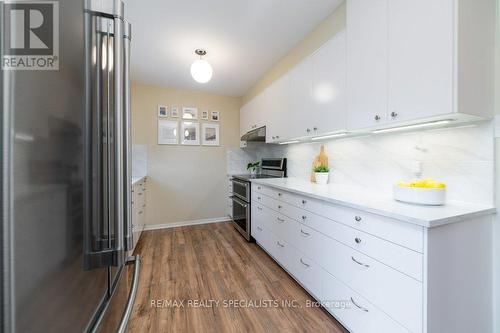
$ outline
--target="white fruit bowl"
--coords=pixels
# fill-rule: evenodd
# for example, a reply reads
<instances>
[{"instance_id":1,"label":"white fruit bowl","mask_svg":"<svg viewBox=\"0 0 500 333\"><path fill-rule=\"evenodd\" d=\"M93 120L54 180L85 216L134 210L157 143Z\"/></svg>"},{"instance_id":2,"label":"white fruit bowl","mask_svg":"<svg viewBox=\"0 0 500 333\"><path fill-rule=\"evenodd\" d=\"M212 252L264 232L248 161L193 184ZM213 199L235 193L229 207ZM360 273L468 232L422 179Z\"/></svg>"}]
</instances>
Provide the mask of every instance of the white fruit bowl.
<instances>
[{"instance_id":1,"label":"white fruit bowl","mask_svg":"<svg viewBox=\"0 0 500 333\"><path fill-rule=\"evenodd\" d=\"M446 198L446 188L428 188L406 187L394 185L393 190L393 197L395 200L410 203L424 205L444 205Z\"/></svg>"}]
</instances>

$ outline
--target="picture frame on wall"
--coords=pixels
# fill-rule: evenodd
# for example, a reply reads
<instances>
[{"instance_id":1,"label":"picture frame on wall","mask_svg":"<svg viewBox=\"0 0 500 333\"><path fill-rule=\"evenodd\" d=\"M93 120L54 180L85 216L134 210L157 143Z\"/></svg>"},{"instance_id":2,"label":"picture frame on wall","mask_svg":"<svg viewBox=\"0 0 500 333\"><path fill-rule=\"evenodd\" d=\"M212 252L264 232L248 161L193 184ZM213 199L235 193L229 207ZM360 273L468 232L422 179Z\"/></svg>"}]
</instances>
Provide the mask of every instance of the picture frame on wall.
<instances>
[{"instance_id":1,"label":"picture frame on wall","mask_svg":"<svg viewBox=\"0 0 500 333\"><path fill-rule=\"evenodd\" d=\"M172 106L171 109L171 117L174 118L178 118L179 116L179 110L177 106Z\"/></svg>"},{"instance_id":2,"label":"picture frame on wall","mask_svg":"<svg viewBox=\"0 0 500 333\"><path fill-rule=\"evenodd\" d=\"M182 118L185 119L198 119L198 109L194 107L183 107L182 110Z\"/></svg>"},{"instance_id":3,"label":"picture frame on wall","mask_svg":"<svg viewBox=\"0 0 500 333\"><path fill-rule=\"evenodd\" d=\"M211 121L216 121L217 123L220 119L220 115L219 111L212 111L211 114Z\"/></svg>"},{"instance_id":4,"label":"picture frame on wall","mask_svg":"<svg viewBox=\"0 0 500 333\"><path fill-rule=\"evenodd\" d=\"M198 122L188 121L183 121L181 127L181 143L184 145L199 145L200 143L200 136L199 138L200 127Z\"/></svg>"},{"instance_id":5,"label":"picture frame on wall","mask_svg":"<svg viewBox=\"0 0 500 333\"><path fill-rule=\"evenodd\" d=\"M168 107L164 105L158 105L157 108L158 114L158 118L164 118L168 117Z\"/></svg>"},{"instance_id":6,"label":"picture frame on wall","mask_svg":"<svg viewBox=\"0 0 500 333\"><path fill-rule=\"evenodd\" d=\"M158 145L177 145L179 141L178 121L176 120L158 119Z\"/></svg>"},{"instance_id":7,"label":"picture frame on wall","mask_svg":"<svg viewBox=\"0 0 500 333\"><path fill-rule=\"evenodd\" d=\"M218 146L220 145L219 138L220 134L219 127L220 129L219 124L207 123L203 123L202 126L202 145L207 146Z\"/></svg>"},{"instance_id":8,"label":"picture frame on wall","mask_svg":"<svg viewBox=\"0 0 500 333\"><path fill-rule=\"evenodd\" d=\"M201 114L201 119L204 120L209 120L209 111L207 110L203 110Z\"/></svg>"}]
</instances>

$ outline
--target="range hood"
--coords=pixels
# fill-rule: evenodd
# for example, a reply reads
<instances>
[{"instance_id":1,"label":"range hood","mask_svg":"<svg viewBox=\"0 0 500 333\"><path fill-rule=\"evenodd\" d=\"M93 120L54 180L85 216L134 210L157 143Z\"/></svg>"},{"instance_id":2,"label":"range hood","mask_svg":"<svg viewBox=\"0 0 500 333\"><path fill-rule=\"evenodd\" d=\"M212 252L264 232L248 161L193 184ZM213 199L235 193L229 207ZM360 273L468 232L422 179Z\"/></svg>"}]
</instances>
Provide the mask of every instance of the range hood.
<instances>
[{"instance_id":1,"label":"range hood","mask_svg":"<svg viewBox=\"0 0 500 333\"><path fill-rule=\"evenodd\" d=\"M266 127L264 126L259 128L258 128L248 132L241 137L241 141L252 142L265 142L266 138Z\"/></svg>"}]
</instances>

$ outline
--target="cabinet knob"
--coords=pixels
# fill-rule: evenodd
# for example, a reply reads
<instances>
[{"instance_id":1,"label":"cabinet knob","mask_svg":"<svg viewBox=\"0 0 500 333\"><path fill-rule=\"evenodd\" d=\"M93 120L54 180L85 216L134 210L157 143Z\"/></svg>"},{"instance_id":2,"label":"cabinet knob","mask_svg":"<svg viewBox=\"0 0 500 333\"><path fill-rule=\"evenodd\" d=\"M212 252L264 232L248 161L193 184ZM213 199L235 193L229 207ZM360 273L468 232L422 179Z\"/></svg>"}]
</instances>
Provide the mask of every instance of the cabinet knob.
<instances>
[{"instance_id":1,"label":"cabinet knob","mask_svg":"<svg viewBox=\"0 0 500 333\"><path fill-rule=\"evenodd\" d=\"M302 204L304 205L308 202L306 200L302 200Z\"/></svg>"},{"instance_id":2,"label":"cabinet knob","mask_svg":"<svg viewBox=\"0 0 500 333\"><path fill-rule=\"evenodd\" d=\"M355 216L355 221L360 222L362 219L360 216Z\"/></svg>"},{"instance_id":3,"label":"cabinet knob","mask_svg":"<svg viewBox=\"0 0 500 333\"><path fill-rule=\"evenodd\" d=\"M281 209L283 207L280 205L278 205L278 209Z\"/></svg>"},{"instance_id":4,"label":"cabinet knob","mask_svg":"<svg viewBox=\"0 0 500 333\"><path fill-rule=\"evenodd\" d=\"M274 135L272 138L273 140L277 138L275 137Z\"/></svg>"},{"instance_id":5,"label":"cabinet knob","mask_svg":"<svg viewBox=\"0 0 500 333\"><path fill-rule=\"evenodd\" d=\"M398 113L394 111L392 113L391 111L391 116L392 118L396 118L398 115Z\"/></svg>"},{"instance_id":6,"label":"cabinet knob","mask_svg":"<svg viewBox=\"0 0 500 333\"><path fill-rule=\"evenodd\" d=\"M377 121L378 121L382 118L378 115L375 115L374 119Z\"/></svg>"},{"instance_id":7,"label":"cabinet knob","mask_svg":"<svg viewBox=\"0 0 500 333\"><path fill-rule=\"evenodd\" d=\"M317 127L313 127L313 130L316 131L319 129Z\"/></svg>"},{"instance_id":8,"label":"cabinet knob","mask_svg":"<svg viewBox=\"0 0 500 333\"><path fill-rule=\"evenodd\" d=\"M361 243L361 240L358 236L357 238L356 236L355 241L357 244Z\"/></svg>"},{"instance_id":9,"label":"cabinet knob","mask_svg":"<svg viewBox=\"0 0 500 333\"><path fill-rule=\"evenodd\" d=\"M277 136L276 135L276 139L279 139L281 137Z\"/></svg>"},{"instance_id":10,"label":"cabinet knob","mask_svg":"<svg viewBox=\"0 0 500 333\"><path fill-rule=\"evenodd\" d=\"M311 131L308 127L306 130L307 133L310 133Z\"/></svg>"},{"instance_id":11,"label":"cabinet knob","mask_svg":"<svg viewBox=\"0 0 500 333\"><path fill-rule=\"evenodd\" d=\"M305 221L307 217L307 216L304 215L301 217L303 221Z\"/></svg>"},{"instance_id":12,"label":"cabinet knob","mask_svg":"<svg viewBox=\"0 0 500 333\"><path fill-rule=\"evenodd\" d=\"M282 193L278 193L278 196L282 196Z\"/></svg>"}]
</instances>

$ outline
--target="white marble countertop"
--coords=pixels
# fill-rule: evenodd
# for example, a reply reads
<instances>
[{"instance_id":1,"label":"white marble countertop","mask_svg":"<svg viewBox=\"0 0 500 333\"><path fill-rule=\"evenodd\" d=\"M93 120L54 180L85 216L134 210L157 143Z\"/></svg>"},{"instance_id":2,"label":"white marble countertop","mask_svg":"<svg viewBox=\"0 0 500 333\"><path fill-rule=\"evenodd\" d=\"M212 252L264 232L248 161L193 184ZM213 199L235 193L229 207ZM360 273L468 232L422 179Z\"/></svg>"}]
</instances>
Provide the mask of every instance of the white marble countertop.
<instances>
[{"instance_id":1,"label":"white marble countertop","mask_svg":"<svg viewBox=\"0 0 500 333\"><path fill-rule=\"evenodd\" d=\"M468 203L464 202L448 202L442 206L428 206L409 204L396 201L391 197L381 197L379 193L367 192L365 188L359 187L349 187L336 184L318 185L299 178L274 178L270 179L252 179L252 182L273 187L336 204L388 217L429 228L460 221L474 217L492 214L496 213L496 208L492 206Z\"/></svg>"},{"instance_id":2,"label":"white marble countertop","mask_svg":"<svg viewBox=\"0 0 500 333\"><path fill-rule=\"evenodd\" d=\"M142 175L144 176L138 176L132 177L132 185L133 185L146 177L148 176L146 175Z\"/></svg>"}]
</instances>

